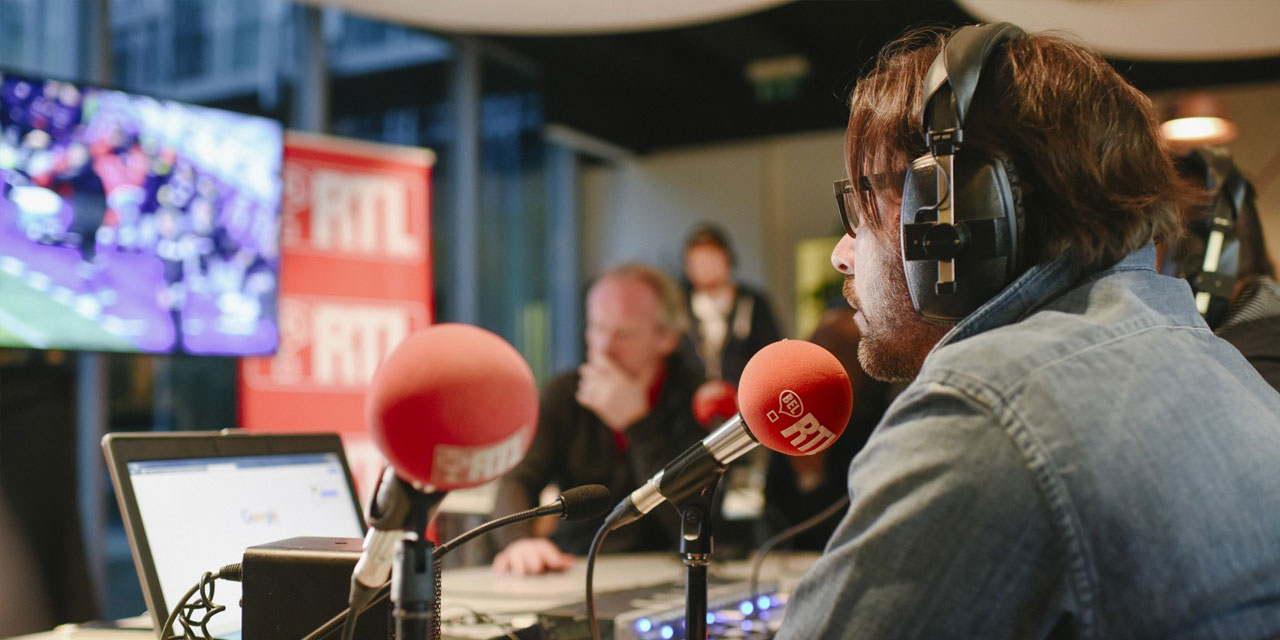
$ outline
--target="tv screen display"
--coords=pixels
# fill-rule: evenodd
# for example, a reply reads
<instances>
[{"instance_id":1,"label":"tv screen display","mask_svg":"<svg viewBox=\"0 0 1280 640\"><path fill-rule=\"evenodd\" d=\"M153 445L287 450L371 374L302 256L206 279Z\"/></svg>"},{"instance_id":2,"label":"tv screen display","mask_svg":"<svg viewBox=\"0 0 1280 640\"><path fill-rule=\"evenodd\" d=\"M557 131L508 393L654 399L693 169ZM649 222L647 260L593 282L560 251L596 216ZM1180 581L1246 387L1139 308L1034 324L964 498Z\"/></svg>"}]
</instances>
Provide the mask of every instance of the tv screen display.
<instances>
[{"instance_id":1,"label":"tv screen display","mask_svg":"<svg viewBox=\"0 0 1280 640\"><path fill-rule=\"evenodd\" d=\"M276 322L283 129L275 120L123 92L0 71L0 346L33 348L222 355L268 355L279 342Z\"/></svg>"}]
</instances>

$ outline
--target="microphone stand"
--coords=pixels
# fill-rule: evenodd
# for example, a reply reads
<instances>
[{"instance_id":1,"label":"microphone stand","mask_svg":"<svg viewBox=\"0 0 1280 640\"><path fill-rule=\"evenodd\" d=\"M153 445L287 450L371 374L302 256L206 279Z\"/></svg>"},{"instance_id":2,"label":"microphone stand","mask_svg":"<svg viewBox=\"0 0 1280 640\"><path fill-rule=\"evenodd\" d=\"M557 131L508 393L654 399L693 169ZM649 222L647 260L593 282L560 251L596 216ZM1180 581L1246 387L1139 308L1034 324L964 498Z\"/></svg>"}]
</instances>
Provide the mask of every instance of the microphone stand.
<instances>
[{"instance_id":1,"label":"microphone stand","mask_svg":"<svg viewBox=\"0 0 1280 640\"><path fill-rule=\"evenodd\" d=\"M445 498L447 491L423 492L398 476L392 466L386 466L380 479L369 507L369 523L374 530L366 540L366 551L353 573L349 612L343 623L343 640L353 640L359 614L368 607L379 588L366 581L371 578L378 581L385 580L385 572L379 579L377 568L362 572L361 563L368 557L377 557L394 543L396 555L390 565L393 588L392 600L397 638L426 638L425 632L432 627L432 618L436 610L435 566L430 544L425 535L425 529ZM385 539L375 532L386 532ZM368 549L375 549L371 556Z\"/></svg>"},{"instance_id":2,"label":"microphone stand","mask_svg":"<svg viewBox=\"0 0 1280 640\"><path fill-rule=\"evenodd\" d=\"M400 602L427 600L434 604L439 598L439 584L435 582L434 566L455 548L491 530L517 522L556 514L567 520L588 519L602 514L608 500L608 492L603 486L595 485L568 490L554 503L515 513L480 525L433 549L426 543L416 550L409 549L414 558L411 562L408 556L398 553L392 576L409 574L408 594L402 586L397 593ZM329 620L306 636L302 640L320 640L360 613L350 607ZM395 583L383 583L363 609L377 604L388 597ZM425 500L439 500L431 496L443 497L443 491L425 496ZM413 571L397 570L402 562L407 565L412 564ZM426 558L421 565L414 564L418 558ZM406 535L399 543L407 541L411 538ZM428 509L435 509L434 504L427 504ZM592 488L600 490L593 494ZM426 583L428 575L432 582ZM433 567L429 573L426 567Z\"/></svg>"},{"instance_id":3,"label":"microphone stand","mask_svg":"<svg viewBox=\"0 0 1280 640\"><path fill-rule=\"evenodd\" d=\"M436 605L438 601L438 575L434 546L425 536L426 527L443 499L446 492L424 493L411 490L409 497L411 502L409 518L411 526L406 528L402 537L397 542L395 562L392 566L391 585L392 610L395 621L395 638L401 640L424 640L435 637L439 621L436 617Z\"/></svg>"},{"instance_id":4,"label":"microphone stand","mask_svg":"<svg viewBox=\"0 0 1280 640\"><path fill-rule=\"evenodd\" d=\"M711 478L700 491L675 505L681 514L681 539L680 550L686 570L686 601L685 640L706 640L707 633L708 593L707 573L713 547L712 527L713 515L712 503L716 488L724 472L723 466Z\"/></svg>"}]
</instances>

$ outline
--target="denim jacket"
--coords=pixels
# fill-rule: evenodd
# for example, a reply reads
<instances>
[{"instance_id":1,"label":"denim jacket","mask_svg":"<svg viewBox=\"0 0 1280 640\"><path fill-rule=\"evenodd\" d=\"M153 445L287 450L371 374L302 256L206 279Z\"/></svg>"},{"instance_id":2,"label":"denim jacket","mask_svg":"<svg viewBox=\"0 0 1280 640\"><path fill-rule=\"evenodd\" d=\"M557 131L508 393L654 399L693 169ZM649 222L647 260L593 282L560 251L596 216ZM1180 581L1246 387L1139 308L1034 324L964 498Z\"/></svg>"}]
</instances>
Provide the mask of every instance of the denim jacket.
<instances>
[{"instance_id":1,"label":"denim jacket","mask_svg":"<svg viewBox=\"0 0 1280 640\"><path fill-rule=\"evenodd\" d=\"M1236 350L1211 332L1197 313L1186 282L1154 273L1154 248L1148 245L1107 270L1082 277L1060 260L1035 267L952 329L929 354L918 377L894 402L849 471L850 508L820 557L793 592L778 638L808 640L820 638L1233 638L1280 638L1280 395L1263 381Z\"/></svg>"}]
</instances>

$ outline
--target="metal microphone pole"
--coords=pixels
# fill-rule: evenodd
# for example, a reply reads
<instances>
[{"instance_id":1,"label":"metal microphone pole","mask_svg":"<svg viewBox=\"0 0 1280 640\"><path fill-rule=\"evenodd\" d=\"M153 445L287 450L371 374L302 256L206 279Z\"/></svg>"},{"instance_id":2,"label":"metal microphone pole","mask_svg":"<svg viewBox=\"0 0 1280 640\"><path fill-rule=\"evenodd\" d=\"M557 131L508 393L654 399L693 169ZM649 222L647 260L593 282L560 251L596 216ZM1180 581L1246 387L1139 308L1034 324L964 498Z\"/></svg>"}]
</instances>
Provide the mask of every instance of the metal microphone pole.
<instances>
[{"instance_id":1,"label":"metal microphone pole","mask_svg":"<svg viewBox=\"0 0 1280 640\"><path fill-rule=\"evenodd\" d=\"M680 549L686 569L686 603L685 640L705 640L707 635L708 591L707 574L713 548L712 526L713 516L713 499L716 487L723 474L722 468L699 493L680 504L682 521L681 542Z\"/></svg>"},{"instance_id":2,"label":"metal microphone pole","mask_svg":"<svg viewBox=\"0 0 1280 640\"><path fill-rule=\"evenodd\" d=\"M413 527L406 528L404 536L397 542L395 562L392 566L391 587L391 597L395 622L395 639L400 640L426 640L434 638L440 621L436 619L437 587L437 570L434 545L426 539L425 529L444 492L436 494L420 494L414 497L410 518Z\"/></svg>"}]
</instances>

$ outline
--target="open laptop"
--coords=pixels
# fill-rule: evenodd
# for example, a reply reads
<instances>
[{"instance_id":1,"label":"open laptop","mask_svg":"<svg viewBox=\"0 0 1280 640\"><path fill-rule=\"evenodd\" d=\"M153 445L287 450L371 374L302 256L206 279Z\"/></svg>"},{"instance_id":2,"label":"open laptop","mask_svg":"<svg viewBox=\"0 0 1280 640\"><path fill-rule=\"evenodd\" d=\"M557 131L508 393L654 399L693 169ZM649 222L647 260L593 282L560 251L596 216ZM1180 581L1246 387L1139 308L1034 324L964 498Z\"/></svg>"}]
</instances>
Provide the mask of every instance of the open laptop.
<instances>
[{"instance_id":1,"label":"open laptop","mask_svg":"<svg viewBox=\"0 0 1280 640\"><path fill-rule=\"evenodd\" d=\"M341 442L337 434L255 434L231 430L219 432L111 433L102 442L141 585L157 637L164 638L162 626L173 608L206 571L216 572L222 566L240 562L247 547L298 536L363 537L365 525ZM241 636L241 584L219 579L213 600L227 608L211 618L208 628L214 637L236 640Z\"/></svg>"}]
</instances>

